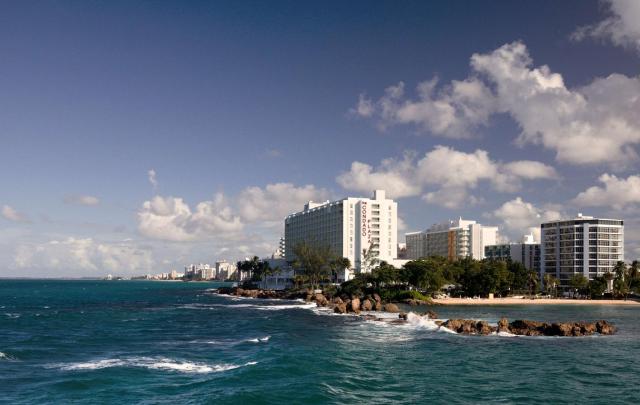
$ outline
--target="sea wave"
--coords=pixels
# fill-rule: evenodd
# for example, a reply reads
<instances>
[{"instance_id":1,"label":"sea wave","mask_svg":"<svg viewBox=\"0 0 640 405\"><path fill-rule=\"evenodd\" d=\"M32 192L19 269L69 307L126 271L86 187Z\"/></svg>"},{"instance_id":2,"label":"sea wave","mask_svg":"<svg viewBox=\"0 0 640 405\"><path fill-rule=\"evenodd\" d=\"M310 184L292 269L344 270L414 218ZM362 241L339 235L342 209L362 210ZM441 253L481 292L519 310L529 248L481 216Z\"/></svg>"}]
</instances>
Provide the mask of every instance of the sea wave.
<instances>
[{"instance_id":1,"label":"sea wave","mask_svg":"<svg viewBox=\"0 0 640 405\"><path fill-rule=\"evenodd\" d=\"M15 319L19 318L21 315L17 313L5 313L3 314L9 318L14 319Z\"/></svg>"},{"instance_id":2,"label":"sea wave","mask_svg":"<svg viewBox=\"0 0 640 405\"><path fill-rule=\"evenodd\" d=\"M57 368L64 371L72 371L95 370L116 367L144 368L152 370L162 370L186 373L213 373L226 371L239 368L245 366L250 366L258 363L253 361L242 364L209 364L186 361L182 361L161 357L131 357L127 358L123 358L103 359L83 362L56 364L51 366L51 368Z\"/></svg>"},{"instance_id":3,"label":"sea wave","mask_svg":"<svg viewBox=\"0 0 640 405\"><path fill-rule=\"evenodd\" d=\"M18 360L14 357L5 353L1 352L0 353L0 361L15 361Z\"/></svg>"},{"instance_id":4,"label":"sea wave","mask_svg":"<svg viewBox=\"0 0 640 405\"><path fill-rule=\"evenodd\" d=\"M205 344L227 346L232 346L249 343L266 343L270 340L270 336L265 336L263 337L259 337L240 340L194 340L189 343L198 344Z\"/></svg>"}]
</instances>

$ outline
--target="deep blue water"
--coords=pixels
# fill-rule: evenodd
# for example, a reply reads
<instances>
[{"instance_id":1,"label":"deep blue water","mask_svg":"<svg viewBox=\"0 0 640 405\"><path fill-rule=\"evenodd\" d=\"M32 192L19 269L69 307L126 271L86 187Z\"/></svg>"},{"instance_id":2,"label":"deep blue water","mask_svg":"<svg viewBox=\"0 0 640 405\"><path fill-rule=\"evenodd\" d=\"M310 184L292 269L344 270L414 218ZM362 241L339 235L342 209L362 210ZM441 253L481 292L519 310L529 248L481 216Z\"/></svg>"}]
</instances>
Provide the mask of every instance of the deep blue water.
<instances>
[{"instance_id":1,"label":"deep blue water","mask_svg":"<svg viewBox=\"0 0 640 405\"><path fill-rule=\"evenodd\" d=\"M218 284L129 281L0 281L0 402L13 403L310 403L640 403L640 307L546 307L437 307L440 318L461 317L495 321L502 316L548 321L608 319L620 328L618 335L575 338L464 336L435 331L430 321L399 326L363 321L350 316L329 315L298 302L250 300L218 296L206 291Z\"/></svg>"}]
</instances>

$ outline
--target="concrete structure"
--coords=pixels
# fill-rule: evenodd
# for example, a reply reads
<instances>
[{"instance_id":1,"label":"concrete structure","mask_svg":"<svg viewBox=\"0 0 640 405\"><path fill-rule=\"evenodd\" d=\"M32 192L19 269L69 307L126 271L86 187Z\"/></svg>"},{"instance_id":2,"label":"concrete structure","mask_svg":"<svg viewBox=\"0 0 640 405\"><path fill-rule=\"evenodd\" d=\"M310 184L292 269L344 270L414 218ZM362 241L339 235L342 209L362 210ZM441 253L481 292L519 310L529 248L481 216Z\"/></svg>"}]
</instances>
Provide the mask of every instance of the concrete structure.
<instances>
[{"instance_id":1,"label":"concrete structure","mask_svg":"<svg viewBox=\"0 0 640 405\"><path fill-rule=\"evenodd\" d=\"M222 281L232 279L235 277L236 270L236 266L234 263L230 263L225 260L215 262L215 274L216 272L215 278Z\"/></svg>"},{"instance_id":2,"label":"concrete structure","mask_svg":"<svg viewBox=\"0 0 640 405\"><path fill-rule=\"evenodd\" d=\"M397 257L397 203L390 199L386 198L384 190L376 190L372 199L351 197L331 202L315 203L311 201L305 205L304 210L290 215L285 220L285 258L289 263L295 259L293 248L298 244L304 242L317 247L329 247L334 255L348 258L353 266L353 271L338 278L343 279L349 279L356 272L371 272L370 264L365 262L364 251L371 248L374 257L379 260L394 264Z\"/></svg>"},{"instance_id":3,"label":"concrete structure","mask_svg":"<svg viewBox=\"0 0 640 405\"><path fill-rule=\"evenodd\" d=\"M533 235L525 235L521 243L515 243L491 245L485 246L485 258L497 260L511 260L514 262L520 262L529 270L540 271L540 244L535 242Z\"/></svg>"},{"instance_id":4,"label":"concrete structure","mask_svg":"<svg viewBox=\"0 0 640 405\"><path fill-rule=\"evenodd\" d=\"M544 274L549 273L556 277L560 282L561 287L567 288L569 279L575 274L581 274L590 280L609 272L613 273L613 269L618 261L624 261L624 224L622 220L612 219L600 219L579 214L576 218L543 223L541 227L541 258L540 279L544 280Z\"/></svg>"},{"instance_id":5,"label":"concrete structure","mask_svg":"<svg viewBox=\"0 0 640 405\"><path fill-rule=\"evenodd\" d=\"M442 256L452 260L467 257L478 259L484 258L485 245L496 245L498 228L480 225L476 221L459 219L458 220L435 224L425 231L405 234L407 249L407 258L413 260L430 256Z\"/></svg>"}]
</instances>

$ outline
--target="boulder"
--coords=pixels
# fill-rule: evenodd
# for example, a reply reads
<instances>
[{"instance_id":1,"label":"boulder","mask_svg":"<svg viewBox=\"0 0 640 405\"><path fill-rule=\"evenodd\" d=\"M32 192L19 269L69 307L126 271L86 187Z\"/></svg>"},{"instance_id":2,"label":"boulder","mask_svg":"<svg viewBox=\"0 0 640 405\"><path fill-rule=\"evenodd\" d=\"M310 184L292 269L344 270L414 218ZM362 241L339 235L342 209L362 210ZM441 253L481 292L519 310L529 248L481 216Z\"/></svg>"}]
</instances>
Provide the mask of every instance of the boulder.
<instances>
[{"instance_id":1,"label":"boulder","mask_svg":"<svg viewBox=\"0 0 640 405\"><path fill-rule=\"evenodd\" d=\"M502 317L498 323L497 332L510 332L509 327L509 323L507 318L503 317Z\"/></svg>"},{"instance_id":2,"label":"boulder","mask_svg":"<svg viewBox=\"0 0 640 405\"><path fill-rule=\"evenodd\" d=\"M488 335L495 331L495 328L493 328L485 321L478 321L476 325L476 330L478 334L487 335Z\"/></svg>"},{"instance_id":3,"label":"boulder","mask_svg":"<svg viewBox=\"0 0 640 405\"><path fill-rule=\"evenodd\" d=\"M347 304L347 309L349 312L353 312L357 314L361 313L360 312L360 302L359 298L355 298L353 299L348 301Z\"/></svg>"},{"instance_id":4,"label":"boulder","mask_svg":"<svg viewBox=\"0 0 640 405\"><path fill-rule=\"evenodd\" d=\"M343 302L343 300L339 297L334 297L333 302L335 304L342 304Z\"/></svg>"},{"instance_id":5,"label":"boulder","mask_svg":"<svg viewBox=\"0 0 640 405\"><path fill-rule=\"evenodd\" d=\"M429 319L437 319L438 317L437 313L436 313L433 311L430 310L423 314Z\"/></svg>"},{"instance_id":6,"label":"boulder","mask_svg":"<svg viewBox=\"0 0 640 405\"><path fill-rule=\"evenodd\" d=\"M383 305L381 301L375 301L373 304L373 310L376 311L382 311L383 309Z\"/></svg>"},{"instance_id":7,"label":"boulder","mask_svg":"<svg viewBox=\"0 0 640 405\"><path fill-rule=\"evenodd\" d=\"M600 321L596 321L595 326L598 333L604 335L608 335L613 334L617 331L616 330L615 326L611 324L604 320L598 320Z\"/></svg>"},{"instance_id":8,"label":"boulder","mask_svg":"<svg viewBox=\"0 0 640 405\"><path fill-rule=\"evenodd\" d=\"M395 313L399 313L400 311L399 307L396 304L390 303L383 305L383 310L387 312Z\"/></svg>"},{"instance_id":9,"label":"boulder","mask_svg":"<svg viewBox=\"0 0 640 405\"><path fill-rule=\"evenodd\" d=\"M344 303L340 303L335 305L334 310L335 313L344 314L348 313L347 312L347 305Z\"/></svg>"},{"instance_id":10,"label":"boulder","mask_svg":"<svg viewBox=\"0 0 640 405\"><path fill-rule=\"evenodd\" d=\"M328 301L324 295L320 293L316 294L315 295L314 300L315 300L318 306L326 306L326 305Z\"/></svg>"},{"instance_id":11,"label":"boulder","mask_svg":"<svg viewBox=\"0 0 640 405\"><path fill-rule=\"evenodd\" d=\"M545 330L550 326L548 324L540 322L527 320L515 320L509 324L509 328L510 332L517 335L536 336L545 334Z\"/></svg>"},{"instance_id":12,"label":"boulder","mask_svg":"<svg viewBox=\"0 0 640 405\"><path fill-rule=\"evenodd\" d=\"M361 308L364 311L370 311L373 309L373 305L370 299L365 299L362 301Z\"/></svg>"},{"instance_id":13,"label":"boulder","mask_svg":"<svg viewBox=\"0 0 640 405\"><path fill-rule=\"evenodd\" d=\"M408 318L408 314L403 312L402 312L400 313L399 314L399 319L407 320Z\"/></svg>"},{"instance_id":14,"label":"boulder","mask_svg":"<svg viewBox=\"0 0 640 405\"><path fill-rule=\"evenodd\" d=\"M408 299L404 300L405 303L411 306L418 306L419 304L418 300L412 299Z\"/></svg>"},{"instance_id":15,"label":"boulder","mask_svg":"<svg viewBox=\"0 0 640 405\"><path fill-rule=\"evenodd\" d=\"M373 298L376 302L380 302L382 301L380 296L376 293L373 294Z\"/></svg>"}]
</instances>

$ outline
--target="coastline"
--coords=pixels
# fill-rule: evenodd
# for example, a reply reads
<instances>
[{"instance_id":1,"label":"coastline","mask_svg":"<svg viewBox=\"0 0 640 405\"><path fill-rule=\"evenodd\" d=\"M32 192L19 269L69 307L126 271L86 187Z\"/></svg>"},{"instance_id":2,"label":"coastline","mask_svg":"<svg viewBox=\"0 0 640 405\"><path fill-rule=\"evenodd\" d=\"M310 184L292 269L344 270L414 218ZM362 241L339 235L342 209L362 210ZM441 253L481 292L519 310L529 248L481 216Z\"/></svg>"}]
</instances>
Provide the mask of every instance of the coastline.
<instances>
[{"instance_id":1,"label":"coastline","mask_svg":"<svg viewBox=\"0 0 640 405\"><path fill-rule=\"evenodd\" d=\"M600 300L578 299L565 299L557 298L553 299L545 298L532 299L524 298L495 298L491 299L485 298L474 299L466 298L447 298L445 299L433 299L433 303L440 305L467 305L471 306L498 305L595 305L618 306L624 305L627 306L640 306L640 302L633 300Z\"/></svg>"}]
</instances>

